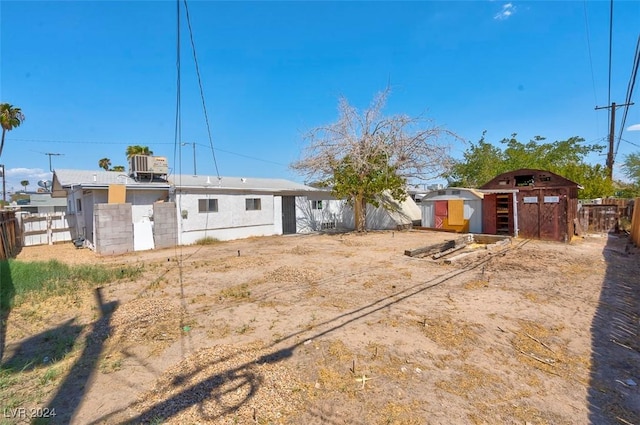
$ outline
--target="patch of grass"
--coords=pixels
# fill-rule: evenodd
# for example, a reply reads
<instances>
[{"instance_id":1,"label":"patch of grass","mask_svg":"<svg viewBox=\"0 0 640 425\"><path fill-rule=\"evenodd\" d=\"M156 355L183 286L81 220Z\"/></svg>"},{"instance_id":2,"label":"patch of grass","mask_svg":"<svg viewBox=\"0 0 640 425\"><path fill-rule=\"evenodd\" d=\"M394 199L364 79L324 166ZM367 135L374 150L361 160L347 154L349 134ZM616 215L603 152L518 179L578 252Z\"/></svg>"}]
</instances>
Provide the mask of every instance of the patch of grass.
<instances>
[{"instance_id":1,"label":"patch of grass","mask_svg":"<svg viewBox=\"0 0 640 425\"><path fill-rule=\"evenodd\" d=\"M4 283L0 287L0 310L4 311L23 302L26 295L35 296L36 299L43 299L51 296L72 294L78 290L89 285L99 285L123 279L136 279L142 272L142 266L133 267L123 266L112 268L100 265L68 265L56 260L45 261L33 261L27 262L10 259L0 262L0 280Z\"/></svg>"},{"instance_id":2,"label":"patch of grass","mask_svg":"<svg viewBox=\"0 0 640 425\"><path fill-rule=\"evenodd\" d=\"M58 368L54 367L49 367L45 372L40 378L40 384L42 385L46 385L56 380L61 374L60 370Z\"/></svg>"},{"instance_id":3,"label":"patch of grass","mask_svg":"<svg viewBox=\"0 0 640 425\"><path fill-rule=\"evenodd\" d=\"M207 236L207 237L202 238L195 241L196 246L197 245L213 245L217 244L221 242L219 239L212 237Z\"/></svg>"},{"instance_id":4,"label":"patch of grass","mask_svg":"<svg viewBox=\"0 0 640 425\"><path fill-rule=\"evenodd\" d=\"M242 284L226 288L220 291L220 296L226 298L230 298L238 300L243 299L250 299L251 292L247 283Z\"/></svg>"}]
</instances>

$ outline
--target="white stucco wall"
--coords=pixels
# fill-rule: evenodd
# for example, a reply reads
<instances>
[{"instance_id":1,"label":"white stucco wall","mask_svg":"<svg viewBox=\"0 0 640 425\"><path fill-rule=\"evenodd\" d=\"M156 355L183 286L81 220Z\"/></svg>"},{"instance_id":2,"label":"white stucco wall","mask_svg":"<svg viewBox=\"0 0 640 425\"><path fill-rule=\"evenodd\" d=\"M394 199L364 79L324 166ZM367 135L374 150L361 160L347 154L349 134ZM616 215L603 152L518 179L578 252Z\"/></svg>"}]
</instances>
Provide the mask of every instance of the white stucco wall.
<instances>
[{"instance_id":1,"label":"white stucco wall","mask_svg":"<svg viewBox=\"0 0 640 425\"><path fill-rule=\"evenodd\" d=\"M301 196L296 198L296 211L297 229L299 233L307 233L332 228L344 228L344 210L347 203L343 200L310 198ZM322 209L312 209L312 201L322 201Z\"/></svg>"},{"instance_id":2,"label":"white stucco wall","mask_svg":"<svg viewBox=\"0 0 640 425\"><path fill-rule=\"evenodd\" d=\"M208 194L201 192L184 192L176 193L179 228L179 244L192 244L205 237L210 237L222 240L229 240L255 236L265 236L277 234L282 234L281 198L262 194ZM218 199L218 212L198 212L198 199ZM261 209L246 211L246 200L250 198L256 198L261 200ZM187 217L182 217L182 211L186 211Z\"/></svg>"}]
</instances>

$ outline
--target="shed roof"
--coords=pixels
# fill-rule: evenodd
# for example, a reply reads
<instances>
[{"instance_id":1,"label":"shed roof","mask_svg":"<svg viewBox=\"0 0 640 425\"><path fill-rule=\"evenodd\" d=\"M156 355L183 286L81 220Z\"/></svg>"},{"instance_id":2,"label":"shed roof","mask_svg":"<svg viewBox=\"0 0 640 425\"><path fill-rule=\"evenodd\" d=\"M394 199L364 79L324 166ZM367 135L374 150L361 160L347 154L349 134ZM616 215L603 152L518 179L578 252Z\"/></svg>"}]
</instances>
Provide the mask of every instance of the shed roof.
<instances>
[{"instance_id":1,"label":"shed roof","mask_svg":"<svg viewBox=\"0 0 640 425\"><path fill-rule=\"evenodd\" d=\"M470 188L452 187L448 188L429 192L422 198L422 202L429 201L448 200L469 199L467 200L476 199L480 199L480 200L484 198L484 194L475 189Z\"/></svg>"},{"instance_id":2,"label":"shed roof","mask_svg":"<svg viewBox=\"0 0 640 425\"><path fill-rule=\"evenodd\" d=\"M579 184L559 175L547 170L531 169L518 169L498 175L479 188L481 189L511 189L516 188L523 189L535 187L537 188L552 187L573 187L582 188ZM533 177L531 184L519 184L515 181L519 178L527 177L528 175Z\"/></svg>"}]
</instances>

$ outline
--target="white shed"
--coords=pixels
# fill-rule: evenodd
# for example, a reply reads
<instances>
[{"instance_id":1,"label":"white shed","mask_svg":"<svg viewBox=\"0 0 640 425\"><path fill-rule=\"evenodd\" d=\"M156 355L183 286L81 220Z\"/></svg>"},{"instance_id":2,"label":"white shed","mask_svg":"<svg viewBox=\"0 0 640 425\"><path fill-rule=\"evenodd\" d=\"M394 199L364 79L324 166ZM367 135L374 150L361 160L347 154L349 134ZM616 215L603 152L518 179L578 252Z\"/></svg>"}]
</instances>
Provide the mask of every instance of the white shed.
<instances>
[{"instance_id":1,"label":"white shed","mask_svg":"<svg viewBox=\"0 0 640 425\"><path fill-rule=\"evenodd\" d=\"M422 227L446 230L451 230L463 233L482 233L482 201L485 195L475 189L461 188L447 188L442 190L432 191L428 193L423 197L420 205L422 210Z\"/></svg>"}]
</instances>

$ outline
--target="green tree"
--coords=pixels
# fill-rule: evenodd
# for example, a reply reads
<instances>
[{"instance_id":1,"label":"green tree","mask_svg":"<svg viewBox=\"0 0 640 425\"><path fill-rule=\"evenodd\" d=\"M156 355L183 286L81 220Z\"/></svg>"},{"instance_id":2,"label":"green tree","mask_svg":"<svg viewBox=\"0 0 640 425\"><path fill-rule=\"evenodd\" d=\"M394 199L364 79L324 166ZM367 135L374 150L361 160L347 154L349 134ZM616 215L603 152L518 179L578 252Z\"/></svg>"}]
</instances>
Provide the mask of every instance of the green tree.
<instances>
[{"instance_id":1,"label":"green tree","mask_svg":"<svg viewBox=\"0 0 640 425\"><path fill-rule=\"evenodd\" d=\"M129 160L132 156L137 155L153 155L153 152L146 146L134 145L132 145L127 147L126 152L126 156Z\"/></svg>"},{"instance_id":2,"label":"green tree","mask_svg":"<svg viewBox=\"0 0 640 425\"><path fill-rule=\"evenodd\" d=\"M105 158L100 159L98 163L99 167L105 170L106 171L108 171L111 165L111 163L110 159L105 157Z\"/></svg>"},{"instance_id":3,"label":"green tree","mask_svg":"<svg viewBox=\"0 0 640 425\"><path fill-rule=\"evenodd\" d=\"M24 190L26 193L27 187L30 183L28 180L22 180L20 183L20 185L24 187Z\"/></svg>"},{"instance_id":4,"label":"green tree","mask_svg":"<svg viewBox=\"0 0 640 425\"><path fill-rule=\"evenodd\" d=\"M463 153L463 160L455 163L447 178L450 186L456 186L479 187L501 173L524 168L548 170L582 185L584 189L579 192L580 198L589 198L609 196L614 193L613 183L607 176L606 169L600 165L587 164L584 159L589 153L602 151L603 146L594 144L584 144L584 139L577 137L572 137L564 141L546 142L544 137L538 136L525 143L518 141L515 133L509 138L501 140L499 146L486 142L484 133L478 144L473 144ZM504 146L503 150L500 145Z\"/></svg>"},{"instance_id":5,"label":"green tree","mask_svg":"<svg viewBox=\"0 0 640 425\"><path fill-rule=\"evenodd\" d=\"M112 171L124 172L125 171L125 167L121 165L119 165L112 167L111 170Z\"/></svg>"},{"instance_id":6,"label":"green tree","mask_svg":"<svg viewBox=\"0 0 640 425\"><path fill-rule=\"evenodd\" d=\"M0 124L2 128L2 133L0 145L0 157L1 157L3 149L5 142L5 136L6 132L20 126L25 119L25 117L20 108L14 106L8 103L0 103Z\"/></svg>"},{"instance_id":7,"label":"green tree","mask_svg":"<svg viewBox=\"0 0 640 425\"><path fill-rule=\"evenodd\" d=\"M347 199L348 203L353 206L356 230L360 232L366 230L366 204L381 205L383 194L388 194L397 201L403 201L406 195L405 187L408 180L428 180L442 175L449 167L448 147L441 143L443 136L454 134L442 128L433 126L431 122L420 117L415 118L404 115L384 116L382 111L389 93L387 89L375 97L369 108L361 112L352 106L342 97L339 103L339 119L334 123L313 129L305 135L306 146L301 159L291 164L291 168L312 180L332 189L334 196Z\"/></svg>"},{"instance_id":8,"label":"green tree","mask_svg":"<svg viewBox=\"0 0 640 425\"><path fill-rule=\"evenodd\" d=\"M622 165L622 169L625 175L637 184L640 184L640 153L632 153L627 155L626 154L624 161Z\"/></svg>"}]
</instances>

